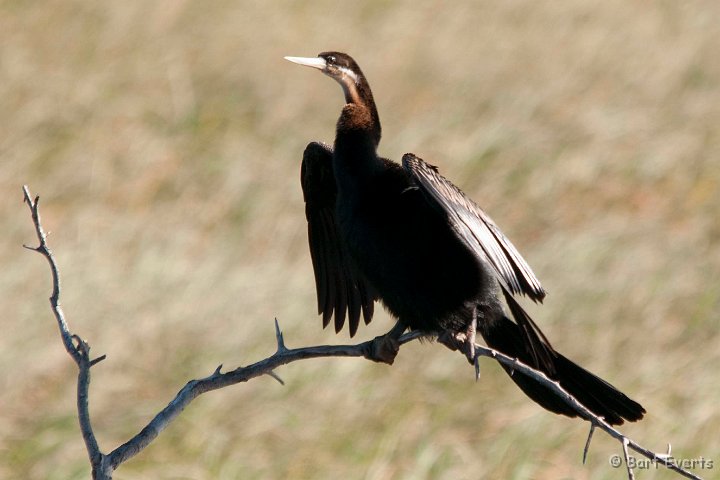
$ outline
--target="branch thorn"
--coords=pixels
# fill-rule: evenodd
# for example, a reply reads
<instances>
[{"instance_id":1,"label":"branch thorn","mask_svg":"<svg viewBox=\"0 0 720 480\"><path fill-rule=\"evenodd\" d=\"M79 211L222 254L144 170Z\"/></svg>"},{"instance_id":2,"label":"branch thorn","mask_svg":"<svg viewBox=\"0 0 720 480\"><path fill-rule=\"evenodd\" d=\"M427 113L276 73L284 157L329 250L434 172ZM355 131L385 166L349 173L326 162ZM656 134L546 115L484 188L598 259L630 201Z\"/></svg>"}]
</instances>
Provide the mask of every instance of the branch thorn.
<instances>
[{"instance_id":1,"label":"branch thorn","mask_svg":"<svg viewBox=\"0 0 720 480\"><path fill-rule=\"evenodd\" d=\"M672 458L672 456L671 452L672 448L670 443L668 443L667 448L667 453L657 453L656 456L661 459L668 460Z\"/></svg>"},{"instance_id":2,"label":"branch thorn","mask_svg":"<svg viewBox=\"0 0 720 480\"><path fill-rule=\"evenodd\" d=\"M271 370L267 372L267 376L268 375L273 378L277 381L282 385L284 386L285 384L281 377L280 377L272 370Z\"/></svg>"},{"instance_id":3,"label":"branch thorn","mask_svg":"<svg viewBox=\"0 0 720 480\"><path fill-rule=\"evenodd\" d=\"M279 324L277 318L275 318L275 329L277 344L277 353L282 353L288 350L285 345L284 343L284 339L283 334L279 326Z\"/></svg>"},{"instance_id":4,"label":"branch thorn","mask_svg":"<svg viewBox=\"0 0 720 480\"><path fill-rule=\"evenodd\" d=\"M107 356L108 355L104 354L99 357L95 358L95 359L90 361L90 367L91 367L99 363L107 358Z\"/></svg>"},{"instance_id":5,"label":"branch thorn","mask_svg":"<svg viewBox=\"0 0 720 480\"><path fill-rule=\"evenodd\" d=\"M591 441L596 425L594 422L591 422L590 429L585 445L583 452L583 458L582 463L585 464Z\"/></svg>"}]
</instances>

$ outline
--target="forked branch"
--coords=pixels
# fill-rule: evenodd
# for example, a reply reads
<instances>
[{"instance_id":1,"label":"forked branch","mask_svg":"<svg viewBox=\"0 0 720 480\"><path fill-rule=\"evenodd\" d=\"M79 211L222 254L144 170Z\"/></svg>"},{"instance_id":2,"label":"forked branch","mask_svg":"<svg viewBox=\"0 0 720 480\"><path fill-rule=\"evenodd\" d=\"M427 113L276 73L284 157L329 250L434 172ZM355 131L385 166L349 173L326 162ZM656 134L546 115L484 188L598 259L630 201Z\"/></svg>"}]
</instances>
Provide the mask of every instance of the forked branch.
<instances>
[{"instance_id":1,"label":"forked branch","mask_svg":"<svg viewBox=\"0 0 720 480\"><path fill-rule=\"evenodd\" d=\"M37 247L24 246L43 255L49 263L52 277L51 309L56 319L65 348L78 367L77 404L79 423L92 468L93 480L108 480L121 464L147 447L195 398L204 393L240 383L262 375L268 375L283 383L274 370L283 365L308 358L331 357L362 357L374 360L372 353L376 344L382 337L354 345L317 346L292 349L286 347L283 335L276 319L275 326L277 349L273 355L251 365L222 373L222 365L218 366L210 376L188 382L169 403L135 436L107 454L102 453L95 437L89 413L89 388L91 367L104 359L105 355L91 360L89 344L70 331L60 304L61 287L59 270L52 252L47 244L47 235L42 225L39 210L39 197L32 198L28 188L23 186L24 200L29 207L39 244ZM529 376L545 386L572 407L579 416L591 423L591 431L584 449L583 462L587 454L591 437L595 428L600 428L621 443L623 450L629 478L633 479L633 471L629 464L629 448L645 457L674 471L687 478L700 479L697 475L681 468L673 462L670 456L652 452L627 437L589 410L560 386L541 372L499 352L476 344L476 354L493 359L521 374ZM401 336L398 342L401 346L424 335L418 332L411 332Z\"/></svg>"}]
</instances>

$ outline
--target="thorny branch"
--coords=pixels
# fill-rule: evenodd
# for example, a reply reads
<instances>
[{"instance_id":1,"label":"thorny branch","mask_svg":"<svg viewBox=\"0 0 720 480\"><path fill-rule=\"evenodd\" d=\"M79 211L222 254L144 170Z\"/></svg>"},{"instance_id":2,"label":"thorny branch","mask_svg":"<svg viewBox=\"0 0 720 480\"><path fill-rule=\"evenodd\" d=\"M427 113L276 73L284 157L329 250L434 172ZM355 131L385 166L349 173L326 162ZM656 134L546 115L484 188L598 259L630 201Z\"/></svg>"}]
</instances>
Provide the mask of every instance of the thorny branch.
<instances>
[{"instance_id":1,"label":"thorny branch","mask_svg":"<svg viewBox=\"0 0 720 480\"><path fill-rule=\"evenodd\" d=\"M42 226L39 211L39 197L32 198L27 186L23 186L24 200L29 207L39 243L37 247L23 246L43 255L49 262L52 278L51 308L56 319L65 349L78 366L77 405L80 427L92 467L92 475L94 480L109 480L120 465L147 447L195 398L204 393L240 383L262 375L269 375L284 385L284 381L273 371L283 365L308 358L331 357L370 357L374 344L379 338L353 345L318 346L288 349L276 319L275 326L277 349L273 355L251 365L222 373L222 365L218 366L213 373L204 378L189 381L168 404L134 437L107 454L102 453L93 432L89 411L90 368L105 359L104 355L91 360L89 344L70 332L60 302L61 285L59 271L52 252L47 245L47 235ZM634 475L629 463L629 449L688 478L700 480L698 476L678 466L669 454L659 454L646 449L611 426L602 418L595 415L554 381L543 374L513 358L481 345L476 345L476 354L494 359L521 374L529 376L549 389L574 409L579 416L592 425L583 453L583 462L585 461L594 429L600 428L621 443L628 473L628 478L632 480ZM412 331L401 336L398 342L402 345L425 335Z\"/></svg>"}]
</instances>

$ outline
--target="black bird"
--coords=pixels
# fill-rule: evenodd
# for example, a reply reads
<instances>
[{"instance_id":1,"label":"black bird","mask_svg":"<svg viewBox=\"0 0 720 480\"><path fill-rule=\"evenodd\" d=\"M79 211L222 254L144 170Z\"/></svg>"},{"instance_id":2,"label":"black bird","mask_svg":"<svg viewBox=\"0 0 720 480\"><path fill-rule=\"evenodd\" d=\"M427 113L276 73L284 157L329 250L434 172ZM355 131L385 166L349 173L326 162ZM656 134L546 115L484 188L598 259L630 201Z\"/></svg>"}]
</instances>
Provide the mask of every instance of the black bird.
<instances>
[{"instance_id":1,"label":"black bird","mask_svg":"<svg viewBox=\"0 0 720 480\"><path fill-rule=\"evenodd\" d=\"M408 328L434 335L451 347L461 348L478 367L473 348L476 330L490 346L545 373L592 411L612 425L642 419L645 409L608 383L558 353L513 296L520 293L539 303L545 296L544 289L524 259L487 214L452 183L440 175L437 169L409 152L403 156L401 165L378 156L381 128L377 109L366 77L352 57L340 52L324 52L313 58L284 57L291 62L315 68L339 82L346 101L337 123L334 148L314 141L305 148L301 172L311 254L315 275L319 311L326 327L334 315L335 330L339 332L348 318L351 337L356 333L361 315L367 324L372 319L374 301L379 299L399 321L386 337L392 341ZM552 412L574 417L576 412L543 386L504 367L514 381L531 399ZM514 320L502 310L501 293Z\"/></svg>"}]
</instances>

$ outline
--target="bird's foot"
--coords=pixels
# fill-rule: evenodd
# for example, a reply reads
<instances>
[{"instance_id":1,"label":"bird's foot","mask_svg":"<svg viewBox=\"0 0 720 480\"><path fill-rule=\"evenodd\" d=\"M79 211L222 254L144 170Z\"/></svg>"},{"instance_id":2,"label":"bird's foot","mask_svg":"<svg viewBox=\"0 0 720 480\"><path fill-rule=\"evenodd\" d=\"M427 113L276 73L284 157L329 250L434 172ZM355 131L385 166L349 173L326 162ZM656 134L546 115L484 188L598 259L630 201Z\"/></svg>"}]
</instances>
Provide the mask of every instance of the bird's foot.
<instances>
[{"instance_id":1,"label":"bird's foot","mask_svg":"<svg viewBox=\"0 0 720 480\"><path fill-rule=\"evenodd\" d=\"M464 352L470 364L474 366L475 372L476 382L480 377L480 372L479 357L476 353L475 345L476 333L476 321L473 322L466 333L466 341L464 347Z\"/></svg>"},{"instance_id":2,"label":"bird's foot","mask_svg":"<svg viewBox=\"0 0 720 480\"><path fill-rule=\"evenodd\" d=\"M439 334L437 338L437 341L453 351L460 351L464 352L464 349L467 342L467 336L465 332L460 332L449 330L445 330Z\"/></svg>"},{"instance_id":3,"label":"bird's foot","mask_svg":"<svg viewBox=\"0 0 720 480\"><path fill-rule=\"evenodd\" d=\"M444 345L451 350L455 351L459 351L465 355L469 363L475 367L476 379L478 379L480 374L479 363L479 358L476 354L475 347L475 331L473 328L469 328L466 332L461 332L446 330L439 334L437 338L438 342Z\"/></svg>"},{"instance_id":4,"label":"bird's foot","mask_svg":"<svg viewBox=\"0 0 720 480\"><path fill-rule=\"evenodd\" d=\"M370 360L380 363L385 363L389 365L393 364L399 350L400 344L397 338L389 334L379 336L370 342L365 350L364 357Z\"/></svg>"}]
</instances>

